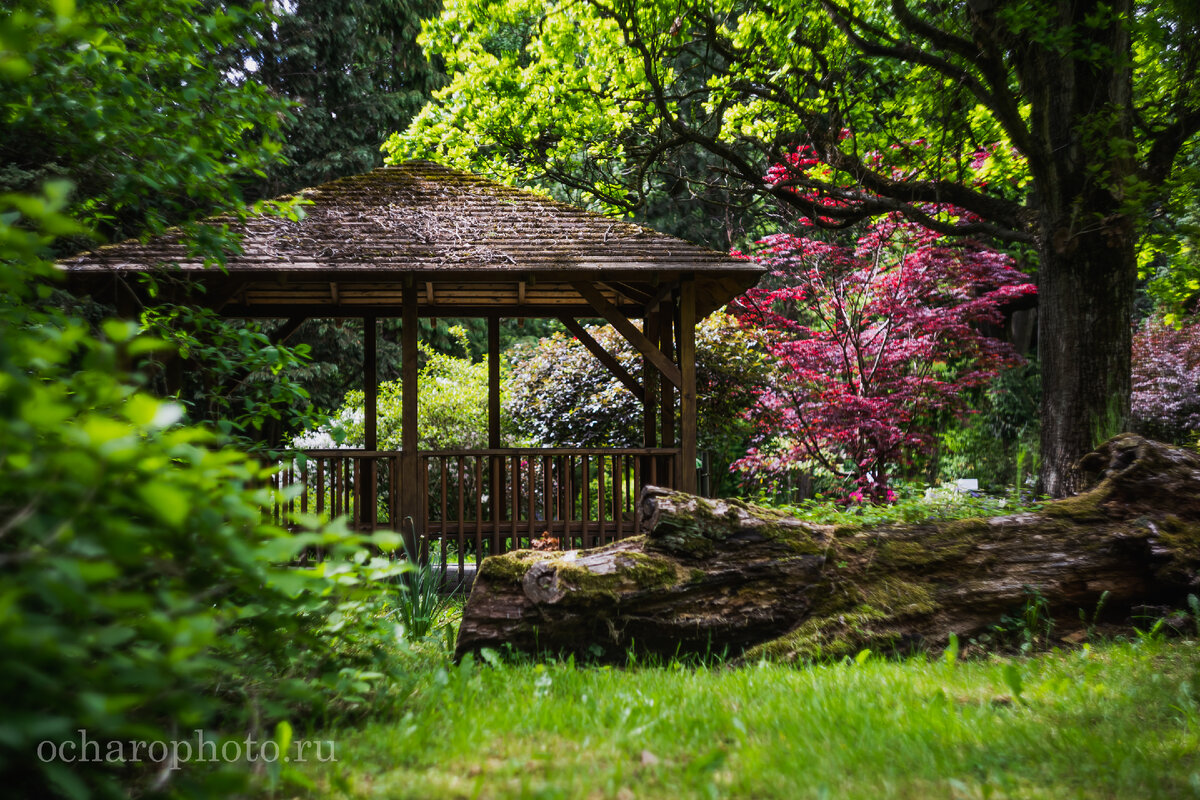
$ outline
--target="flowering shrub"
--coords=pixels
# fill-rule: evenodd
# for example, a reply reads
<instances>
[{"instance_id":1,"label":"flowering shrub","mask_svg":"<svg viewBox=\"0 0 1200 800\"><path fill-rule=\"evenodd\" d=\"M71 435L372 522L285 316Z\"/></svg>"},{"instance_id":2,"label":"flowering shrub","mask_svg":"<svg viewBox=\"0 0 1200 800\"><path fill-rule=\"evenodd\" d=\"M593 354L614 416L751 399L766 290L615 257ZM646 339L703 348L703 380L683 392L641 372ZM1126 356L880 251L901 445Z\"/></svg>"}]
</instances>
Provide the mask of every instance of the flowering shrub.
<instances>
[{"instance_id":1,"label":"flowering shrub","mask_svg":"<svg viewBox=\"0 0 1200 800\"><path fill-rule=\"evenodd\" d=\"M736 303L742 324L769 331L769 349L777 367L772 385L760 395L750 415L758 427L757 445L734 465L749 472L783 472L801 462L813 462L838 477L853 479L864 496L876 501L886 498L890 472L914 453L932 448L937 420L966 413L962 390L987 383L1001 367L1020 362L1010 345L982 334L979 326L1002 324L1001 304L1036 291L1008 256L970 241L951 242L923 227L891 215L870 226L854 248L782 233L765 239L758 259L769 268L775 287L751 290Z\"/></svg>"},{"instance_id":2,"label":"flowering shrub","mask_svg":"<svg viewBox=\"0 0 1200 800\"><path fill-rule=\"evenodd\" d=\"M1132 427L1140 434L1180 444L1200 430L1200 320L1193 319L1176 330L1159 319L1147 319L1138 327L1133 339L1133 387L1131 399Z\"/></svg>"}]
</instances>

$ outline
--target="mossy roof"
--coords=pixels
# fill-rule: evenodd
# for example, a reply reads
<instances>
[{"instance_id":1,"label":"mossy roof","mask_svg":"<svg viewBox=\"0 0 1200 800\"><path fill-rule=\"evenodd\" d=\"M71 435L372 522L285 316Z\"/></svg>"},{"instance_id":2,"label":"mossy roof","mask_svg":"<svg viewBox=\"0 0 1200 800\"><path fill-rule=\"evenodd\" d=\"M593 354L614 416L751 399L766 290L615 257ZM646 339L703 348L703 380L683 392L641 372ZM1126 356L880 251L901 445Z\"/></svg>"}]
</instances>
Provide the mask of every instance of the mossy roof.
<instances>
[{"instance_id":1,"label":"mossy roof","mask_svg":"<svg viewBox=\"0 0 1200 800\"><path fill-rule=\"evenodd\" d=\"M299 193L307 203L299 221L261 215L240 223L215 217L241 234L242 252L229 258L226 278L198 278L205 283L240 281L237 305L248 312L261 305L383 305L397 300L400 284L429 287L423 302L432 307L478 307L511 299L513 305L550 308L563 301L572 280L603 281L612 300L628 305L655 293L653 288L689 275L697 279L699 312L710 312L756 282L763 270L758 266L641 226L574 207L532 192L425 161L413 161L334 181ZM197 276L214 273L189 252L177 233L168 233L144 242L130 241L102 247L61 262L76 283L83 285L114 274L139 272L168 263Z\"/></svg>"}]
</instances>

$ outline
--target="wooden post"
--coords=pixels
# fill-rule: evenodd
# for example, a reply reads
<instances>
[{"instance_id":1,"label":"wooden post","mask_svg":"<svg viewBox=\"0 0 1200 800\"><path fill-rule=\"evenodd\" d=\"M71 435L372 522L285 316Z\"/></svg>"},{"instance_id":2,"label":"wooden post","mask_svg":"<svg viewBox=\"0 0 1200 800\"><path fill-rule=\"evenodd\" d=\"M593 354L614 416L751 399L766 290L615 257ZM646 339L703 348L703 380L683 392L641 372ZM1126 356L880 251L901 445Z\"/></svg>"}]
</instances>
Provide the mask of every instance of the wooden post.
<instances>
[{"instance_id":1,"label":"wooden post","mask_svg":"<svg viewBox=\"0 0 1200 800\"><path fill-rule=\"evenodd\" d=\"M363 360L364 402L364 448L369 451L378 450L377 431L377 325L375 316L368 316L363 319L363 340L364 356ZM376 506L377 496L376 466L374 458L365 458L359 464L357 508L361 525L368 530L374 530L377 518Z\"/></svg>"},{"instance_id":2,"label":"wooden post","mask_svg":"<svg viewBox=\"0 0 1200 800\"><path fill-rule=\"evenodd\" d=\"M643 357L643 447L652 448L656 446L657 436L657 391L658 377L656 368L647 357ZM661 316L657 309L651 313L647 313L643 321L644 332L651 342L658 343ZM670 383L664 380L665 385Z\"/></svg>"},{"instance_id":3,"label":"wooden post","mask_svg":"<svg viewBox=\"0 0 1200 800\"><path fill-rule=\"evenodd\" d=\"M402 310L402 421L400 472L400 530L404 536L408 552L417 554L420 535L424 534L425 516L421 493L422 482L420 472L422 466L418 456L417 403L418 379L418 289L414 286L406 286L403 293Z\"/></svg>"},{"instance_id":4,"label":"wooden post","mask_svg":"<svg viewBox=\"0 0 1200 800\"><path fill-rule=\"evenodd\" d=\"M488 315L488 449L498 449L501 445L500 422L500 320L498 313ZM503 466L503 458L494 455L490 460L490 477L489 500L491 519L496 525L502 520L505 501Z\"/></svg>"},{"instance_id":5,"label":"wooden post","mask_svg":"<svg viewBox=\"0 0 1200 800\"><path fill-rule=\"evenodd\" d=\"M682 379L680 395L680 423L681 455L679 490L695 494L697 488L697 477L696 464L698 427L697 416L695 337L696 311L696 294L694 277L689 275L682 280L680 290L680 321L678 333L679 363Z\"/></svg>"},{"instance_id":6,"label":"wooden post","mask_svg":"<svg viewBox=\"0 0 1200 800\"><path fill-rule=\"evenodd\" d=\"M500 319L498 314L491 314L488 318L488 436L490 449L495 449L501 447L500 432L500 344L499 327Z\"/></svg>"},{"instance_id":7,"label":"wooden post","mask_svg":"<svg viewBox=\"0 0 1200 800\"><path fill-rule=\"evenodd\" d=\"M378 450L377 431L377 391L378 387L377 370L377 325L375 316L368 316L363 319L364 364L363 373L365 402L364 406L364 448L369 451Z\"/></svg>"},{"instance_id":8,"label":"wooden post","mask_svg":"<svg viewBox=\"0 0 1200 800\"><path fill-rule=\"evenodd\" d=\"M673 447L675 443L675 405L674 390L670 382L664 382L661 393L661 447ZM664 355L673 360L675 355L674 340L675 304L674 296L670 295L662 304L664 310L660 315L661 349Z\"/></svg>"}]
</instances>

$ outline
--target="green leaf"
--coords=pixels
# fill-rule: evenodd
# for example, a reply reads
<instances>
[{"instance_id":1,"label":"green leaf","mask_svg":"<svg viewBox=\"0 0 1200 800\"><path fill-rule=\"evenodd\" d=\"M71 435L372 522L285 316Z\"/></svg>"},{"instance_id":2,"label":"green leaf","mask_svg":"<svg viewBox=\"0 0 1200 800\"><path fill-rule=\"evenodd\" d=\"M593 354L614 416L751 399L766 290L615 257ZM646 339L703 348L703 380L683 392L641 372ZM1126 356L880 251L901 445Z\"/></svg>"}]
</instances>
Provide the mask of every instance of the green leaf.
<instances>
[{"instance_id":1,"label":"green leaf","mask_svg":"<svg viewBox=\"0 0 1200 800\"><path fill-rule=\"evenodd\" d=\"M1022 702L1023 682L1020 668L1014 663L1010 661L1004 665L1003 672L1003 677L1013 696L1017 701Z\"/></svg>"},{"instance_id":2,"label":"green leaf","mask_svg":"<svg viewBox=\"0 0 1200 800\"><path fill-rule=\"evenodd\" d=\"M187 493L170 484L160 480L143 484L137 488L137 493L142 500L154 513L161 520L174 528L182 527L190 512L190 499Z\"/></svg>"}]
</instances>

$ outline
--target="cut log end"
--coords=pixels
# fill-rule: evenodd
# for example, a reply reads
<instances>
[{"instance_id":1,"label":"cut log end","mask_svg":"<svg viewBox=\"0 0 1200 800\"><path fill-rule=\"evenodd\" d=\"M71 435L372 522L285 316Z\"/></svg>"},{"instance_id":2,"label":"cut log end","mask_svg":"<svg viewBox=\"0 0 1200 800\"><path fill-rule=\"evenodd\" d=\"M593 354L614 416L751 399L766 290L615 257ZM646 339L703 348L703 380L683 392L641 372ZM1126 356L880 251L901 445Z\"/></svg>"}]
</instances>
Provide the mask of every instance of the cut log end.
<instances>
[{"instance_id":1,"label":"cut log end","mask_svg":"<svg viewBox=\"0 0 1200 800\"><path fill-rule=\"evenodd\" d=\"M712 500L654 487L646 488L639 502L650 533L596 549L561 553L522 551L485 558L464 612L455 655L508 645L523 652L573 653L605 660L622 660L630 650L661 655L727 654L788 660L840 657L863 649L903 651L943 645L952 632L962 638L980 634L1029 602L1078 625L1078 609L1093 610L1103 594L1112 610L1145 603L1179 603L1196 588L1200 567L1200 455L1124 433L1080 462L1095 478L1091 491L1045 505L1040 511L992 518L840 529L803 522L778 511L735 500Z\"/></svg>"}]
</instances>

